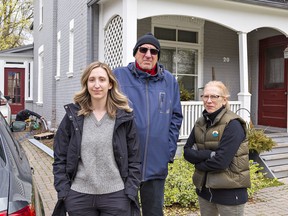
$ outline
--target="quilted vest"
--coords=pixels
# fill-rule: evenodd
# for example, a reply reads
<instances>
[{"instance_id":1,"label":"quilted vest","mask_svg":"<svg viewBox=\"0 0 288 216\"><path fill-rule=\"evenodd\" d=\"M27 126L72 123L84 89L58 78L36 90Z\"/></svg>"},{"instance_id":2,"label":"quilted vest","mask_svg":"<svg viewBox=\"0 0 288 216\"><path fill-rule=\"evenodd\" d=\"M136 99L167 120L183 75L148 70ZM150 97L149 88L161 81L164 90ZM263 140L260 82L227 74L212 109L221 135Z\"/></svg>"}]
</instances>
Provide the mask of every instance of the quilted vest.
<instances>
[{"instance_id":1,"label":"quilted vest","mask_svg":"<svg viewBox=\"0 0 288 216\"><path fill-rule=\"evenodd\" d=\"M241 144L238 150L228 168L224 170L215 171L211 172L206 172L195 169L193 176L193 182L197 188L201 190L205 181L205 174L206 176L206 181L205 188L222 189L246 188L251 186L250 178L249 163L249 153L248 142L247 137ZM195 124L195 142L199 150L204 149L216 150L222 137L225 128L231 120L237 119L241 124L247 135L246 122L236 114L229 110L223 109L217 116L214 121L212 125L208 128L206 128L206 122L204 117L200 117Z\"/></svg>"}]
</instances>

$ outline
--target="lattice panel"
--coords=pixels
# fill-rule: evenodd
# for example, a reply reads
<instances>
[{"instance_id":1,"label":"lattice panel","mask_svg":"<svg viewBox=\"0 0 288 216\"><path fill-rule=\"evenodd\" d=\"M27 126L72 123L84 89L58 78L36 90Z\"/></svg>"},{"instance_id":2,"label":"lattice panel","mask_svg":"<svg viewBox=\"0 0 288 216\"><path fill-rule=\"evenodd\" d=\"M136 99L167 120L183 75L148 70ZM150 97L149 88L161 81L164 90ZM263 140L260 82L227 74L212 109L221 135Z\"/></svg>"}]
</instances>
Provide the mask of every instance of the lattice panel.
<instances>
[{"instance_id":1,"label":"lattice panel","mask_svg":"<svg viewBox=\"0 0 288 216\"><path fill-rule=\"evenodd\" d=\"M123 25L123 20L120 16L116 16L111 20L106 29L104 33L104 54L105 62L113 69L117 67L122 66L123 52L123 37L122 39L123 32L122 23Z\"/></svg>"}]
</instances>

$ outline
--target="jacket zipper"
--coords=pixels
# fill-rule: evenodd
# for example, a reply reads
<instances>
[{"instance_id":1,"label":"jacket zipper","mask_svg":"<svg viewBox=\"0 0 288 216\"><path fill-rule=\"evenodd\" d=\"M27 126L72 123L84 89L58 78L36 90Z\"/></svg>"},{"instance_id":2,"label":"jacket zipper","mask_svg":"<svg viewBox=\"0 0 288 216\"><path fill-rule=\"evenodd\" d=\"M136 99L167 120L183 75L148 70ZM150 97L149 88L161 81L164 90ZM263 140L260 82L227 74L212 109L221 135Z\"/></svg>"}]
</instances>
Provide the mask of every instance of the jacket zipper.
<instances>
[{"instance_id":1,"label":"jacket zipper","mask_svg":"<svg viewBox=\"0 0 288 216\"><path fill-rule=\"evenodd\" d=\"M212 202L213 195L211 191L211 188L209 188L210 197L209 202Z\"/></svg>"},{"instance_id":2,"label":"jacket zipper","mask_svg":"<svg viewBox=\"0 0 288 216\"><path fill-rule=\"evenodd\" d=\"M143 168L142 181L146 180L145 179L146 166L147 158L148 143L150 142L148 142L149 136L149 127L147 128L146 139L145 145L144 158ZM147 123L148 127L150 125L149 110L149 105L150 107L149 103L148 88L148 81L147 79L145 86L146 84L145 92L146 90L146 96L147 112Z\"/></svg>"}]
</instances>

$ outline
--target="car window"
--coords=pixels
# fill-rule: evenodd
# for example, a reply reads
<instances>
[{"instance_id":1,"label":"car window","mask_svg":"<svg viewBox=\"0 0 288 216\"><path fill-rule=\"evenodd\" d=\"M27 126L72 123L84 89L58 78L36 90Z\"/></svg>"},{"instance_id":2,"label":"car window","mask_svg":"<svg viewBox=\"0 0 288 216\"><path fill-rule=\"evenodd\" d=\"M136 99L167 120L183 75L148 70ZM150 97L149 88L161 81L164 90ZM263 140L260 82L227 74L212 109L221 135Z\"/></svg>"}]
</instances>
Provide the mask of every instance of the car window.
<instances>
[{"instance_id":1,"label":"car window","mask_svg":"<svg viewBox=\"0 0 288 216\"><path fill-rule=\"evenodd\" d=\"M7 142L12 142L14 145L16 151L20 159L22 159L23 155L23 151L22 153L21 148L19 144L14 138L10 128L6 121L1 113L0 114L0 128L1 132L4 137L1 139L7 139Z\"/></svg>"},{"instance_id":2,"label":"car window","mask_svg":"<svg viewBox=\"0 0 288 216\"><path fill-rule=\"evenodd\" d=\"M6 165L6 160L4 152L3 145L2 136L0 136L0 166L3 167L4 167L5 163Z\"/></svg>"}]
</instances>

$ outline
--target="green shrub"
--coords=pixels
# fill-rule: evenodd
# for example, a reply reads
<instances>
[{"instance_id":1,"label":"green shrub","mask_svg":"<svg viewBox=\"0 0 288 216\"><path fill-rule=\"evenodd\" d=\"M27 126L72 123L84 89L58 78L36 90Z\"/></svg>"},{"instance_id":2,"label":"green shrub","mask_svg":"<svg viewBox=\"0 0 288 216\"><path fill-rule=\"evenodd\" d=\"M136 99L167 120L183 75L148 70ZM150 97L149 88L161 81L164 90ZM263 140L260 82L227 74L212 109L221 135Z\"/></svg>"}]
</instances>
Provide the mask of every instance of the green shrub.
<instances>
[{"instance_id":1,"label":"green shrub","mask_svg":"<svg viewBox=\"0 0 288 216\"><path fill-rule=\"evenodd\" d=\"M193 99L194 97L194 96L193 92L190 92L186 89L185 88L182 82L179 82L180 99L182 101L188 101Z\"/></svg>"},{"instance_id":2,"label":"green shrub","mask_svg":"<svg viewBox=\"0 0 288 216\"><path fill-rule=\"evenodd\" d=\"M194 171L194 166L190 163L185 160L184 157L180 157L182 158L176 158L172 164L169 164L168 171L168 175L166 179L164 197L165 195L165 206L171 206L174 204L178 204L183 207L187 207L188 206L192 203L192 204L196 204L197 199L197 195L195 191L195 187L193 183L192 182L192 175Z\"/></svg>"},{"instance_id":3,"label":"green shrub","mask_svg":"<svg viewBox=\"0 0 288 216\"><path fill-rule=\"evenodd\" d=\"M249 147L249 151L253 152L257 152L259 154L262 152L267 151L271 151L274 146L276 146L276 142L271 139L273 138L268 137L262 129L257 129L253 127L249 127L251 128L248 128L248 133Z\"/></svg>"},{"instance_id":4,"label":"green shrub","mask_svg":"<svg viewBox=\"0 0 288 216\"><path fill-rule=\"evenodd\" d=\"M263 188L274 186L278 186L283 184L276 179L266 178L265 175L261 170L263 170L263 167L260 167L258 163L253 162L253 160L250 160L250 174L251 186L252 187L248 188L248 194L249 198L253 198L254 193Z\"/></svg>"},{"instance_id":5,"label":"green shrub","mask_svg":"<svg viewBox=\"0 0 288 216\"><path fill-rule=\"evenodd\" d=\"M176 158L172 164L169 164L169 172L166 180L164 197L165 195L165 201L164 205L167 207L175 205L176 206L186 207L190 206L198 208L197 196L194 185L192 181L192 175L194 171L194 166L185 160L183 156L182 157ZM250 168L251 188L248 189L249 198L253 198L254 193L263 188L268 187L280 185L283 184L275 179L269 179L265 177L265 173L261 172L263 168L259 166L259 164L254 162L250 159Z\"/></svg>"}]
</instances>

